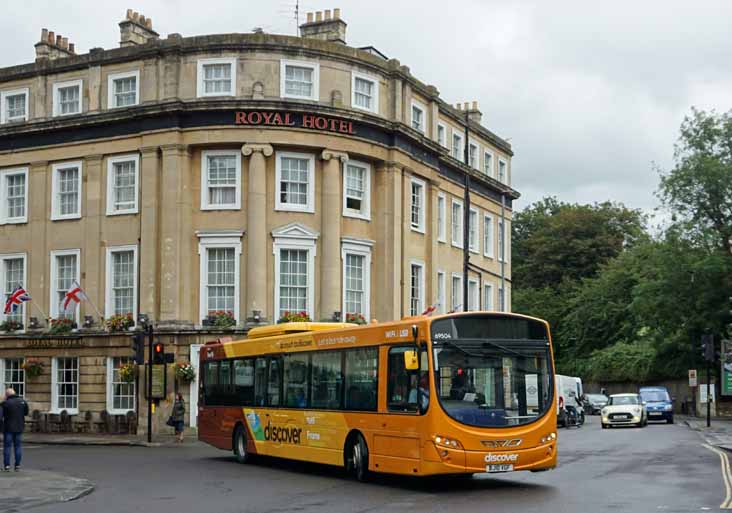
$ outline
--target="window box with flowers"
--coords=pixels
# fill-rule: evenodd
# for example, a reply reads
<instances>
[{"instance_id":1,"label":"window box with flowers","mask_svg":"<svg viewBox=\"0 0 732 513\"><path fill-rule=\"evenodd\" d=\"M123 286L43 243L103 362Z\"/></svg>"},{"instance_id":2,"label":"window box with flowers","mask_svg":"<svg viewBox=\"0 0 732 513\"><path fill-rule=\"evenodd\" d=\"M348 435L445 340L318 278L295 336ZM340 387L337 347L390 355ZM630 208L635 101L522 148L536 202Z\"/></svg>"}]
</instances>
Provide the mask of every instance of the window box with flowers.
<instances>
[{"instance_id":1,"label":"window box with flowers","mask_svg":"<svg viewBox=\"0 0 732 513\"><path fill-rule=\"evenodd\" d=\"M310 316L307 312L303 311L299 312L295 312L285 311L282 316L278 319L277 323L296 322L311 322Z\"/></svg>"},{"instance_id":2,"label":"window box with flowers","mask_svg":"<svg viewBox=\"0 0 732 513\"><path fill-rule=\"evenodd\" d=\"M120 380L125 383L132 383L135 381L137 366L132 362L127 362L121 364L118 369L118 372Z\"/></svg>"},{"instance_id":3,"label":"window box with flowers","mask_svg":"<svg viewBox=\"0 0 732 513\"><path fill-rule=\"evenodd\" d=\"M4 320L0 325L0 331L10 333L19 330L23 330L23 323L13 320Z\"/></svg>"},{"instance_id":4,"label":"window box with flowers","mask_svg":"<svg viewBox=\"0 0 732 513\"><path fill-rule=\"evenodd\" d=\"M186 362L178 362L175 367L175 376L177 380L183 383L190 383L194 381L196 377L195 371L193 367L190 363Z\"/></svg>"},{"instance_id":5,"label":"window box with flowers","mask_svg":"<svg viewBox=\"0 0 732 513\"><path fill-rule=\"evenodd\" d=\"M218 311L210 312L209 317L212 322L212 326L220 328L230 328L236 325L236 320L232 311L227 311L222 310Z\"/></svg>"},{"instance_id":6,"label":"window box with flowers","mask_svg":"<svg viewBox=\"0 0 732 513\"><path fill-rule=\"evenodd\" d=\"M126 331L127 330L134 325L134 321L133 317L131 313L125 314L117 314L113 315L105 321L105 325L109 331L114 332Z\"/></svg>"},{"instance_id":7,"label":"window box with flowers","mask_svg":"<svg viewBox=\"0 0 732 513\"><path fill-rule=\"evenodd\" d=\"M67 334L77 327L76 323L74 320L66 318L61 318L59 319L51 319L50 324L49 333L57 335L63 334Z\"/></svg>"},{"instance_id":8,"label":"window box with flowers","mask_svg":"<svg viewBox=\"0 0 732 513\"><path fill-rule=\"evenodd\" d=\"M362 314L360 313L347 313L345 318L345 322L348 323L353 323L361 325L365 325L366 324L366 320Z\"/></svg>"},{"instance_id":9,"label":"window box with flowers","mask_svg":"<svg viewBox=\"0 0 732 513\"><path fill-rule=\"evenodd\" d=\"M30 359L25 359L21 366L24 371L26 376L30 378L34 378L40 376L43 372L44 368L44 364L40 361L36 359L28 358Z\"/></svg>"}]
</instances>

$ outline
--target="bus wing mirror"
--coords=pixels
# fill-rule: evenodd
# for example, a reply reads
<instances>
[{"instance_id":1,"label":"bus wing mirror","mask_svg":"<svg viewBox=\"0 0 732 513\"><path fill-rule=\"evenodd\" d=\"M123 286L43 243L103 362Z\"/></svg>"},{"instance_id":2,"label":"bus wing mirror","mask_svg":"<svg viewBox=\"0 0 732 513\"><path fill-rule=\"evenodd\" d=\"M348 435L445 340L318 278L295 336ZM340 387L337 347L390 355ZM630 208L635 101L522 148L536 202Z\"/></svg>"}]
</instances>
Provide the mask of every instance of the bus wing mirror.
<instances>
[{"instance_id":1,"label":"bus wing mirror","mask_svg":"<svg viewBox=\"0 0 732 513\"><path fill-rule=\"evenodd\" d=\"M419 364L418 355L417 351L412 350L408 350L404 352L404 364L406 370L414 371L419 369Z\"/></svg>"}]
</instances>

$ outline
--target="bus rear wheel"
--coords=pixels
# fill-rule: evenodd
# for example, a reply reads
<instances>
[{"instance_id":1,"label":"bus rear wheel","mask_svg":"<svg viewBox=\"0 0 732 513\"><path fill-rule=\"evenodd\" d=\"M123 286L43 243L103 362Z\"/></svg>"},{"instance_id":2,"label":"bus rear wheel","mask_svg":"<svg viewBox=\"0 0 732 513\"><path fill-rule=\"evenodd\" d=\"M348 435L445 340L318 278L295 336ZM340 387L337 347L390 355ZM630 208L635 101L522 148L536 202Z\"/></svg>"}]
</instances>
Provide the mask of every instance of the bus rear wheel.
<instances>
[{"instance_id":1,"label":"bus rear wheel","mask_svg":"<svg viewBox=\"0 0 732 513\"><path fill-rule=\"evenodd\" d=\"M238 463L246 463L251 460L251 456L247 450L247 439L246 432L242 425L238 425L235 430L233 438L233 452Z\"/></svg>"},{"instance_id":2,"label":"bus rear wheel","mask_svg":"<svg viewBox=\"0 0 732 513\"><path fill-rule=\"evenodd\" d=\"M350 446L350 453L349 457L350 461L350 469L353 473L356 479L361 482L368 480L369 474L368 466L369 464L369 457L368 448L362 434L357 434L352 442Z\"/></svg>"}]
</instances>

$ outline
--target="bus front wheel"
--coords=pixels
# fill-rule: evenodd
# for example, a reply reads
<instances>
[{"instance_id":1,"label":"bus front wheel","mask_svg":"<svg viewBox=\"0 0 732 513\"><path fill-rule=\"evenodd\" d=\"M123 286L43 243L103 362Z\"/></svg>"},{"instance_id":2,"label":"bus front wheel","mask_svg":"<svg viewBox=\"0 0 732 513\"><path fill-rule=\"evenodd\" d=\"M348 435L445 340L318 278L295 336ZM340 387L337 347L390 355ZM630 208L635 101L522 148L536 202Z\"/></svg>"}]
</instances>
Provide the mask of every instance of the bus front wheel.
<instances>
[{"instance_id":1,"label":"bus front wheel","mask_svg":"<svg viewBox=\"0 0 732 513\"><path fill-rule=\"evenodd\" d=\"M357 434L350 445L350 453L349 457L350 461L350 468L357 480L363 482L367 480L369 476L369 472L368 468L369 462L369 457L368 448L362 434Z\"/></svg>"},{"instance_id":2,"label":"bus front wheel","mask_svg":"<svg viewBox=\"0 0 732 513\"><path fill-rule=\"evenodd\" d=\"M235 430L233 438L233 452L238 463L246 463L250 461L251 457L247 450L247 439L246 432L242 425L238 425Z\"/></svg>"}]
</instances>

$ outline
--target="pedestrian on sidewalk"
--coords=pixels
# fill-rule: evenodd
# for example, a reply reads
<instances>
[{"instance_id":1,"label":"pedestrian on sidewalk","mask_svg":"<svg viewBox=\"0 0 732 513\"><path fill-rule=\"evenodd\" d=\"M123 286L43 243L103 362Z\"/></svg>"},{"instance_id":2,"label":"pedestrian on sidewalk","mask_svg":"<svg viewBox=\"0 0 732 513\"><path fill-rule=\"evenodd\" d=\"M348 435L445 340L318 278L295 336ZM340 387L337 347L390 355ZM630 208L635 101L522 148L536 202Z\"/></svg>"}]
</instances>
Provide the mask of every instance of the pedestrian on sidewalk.
<instances>
[{"instance_id":1,"label":"pedestrian on sidewalk","mask_svg":"<svg viewBox=\"0 0 732 513\"><path fill-rule=\"evenodd\" d=\"M176 441L179 443L183 442L184 419L186 410L184 400L181 393L177 393L175 402L173 408L172 415L176 437Z\"/></svg>"},{"instance_id":2,"label":"pedestrian on sidewalk","mask_svg":"<svg viewBox=\"0 0 732 513\"><path fill-rule=\"evenodd\" d=\"M11 447L14 448L14 452L15 472L20 471L22 455L22 433L24 430L24 417L28 415L29 411L28 404L21 398L17 396L14 389L8 388L5 392L5 400L0 406L0 417L2 418L4 426L3 431L3 455L4 471L10 471Z\"/></svg>"}]
</instances>

